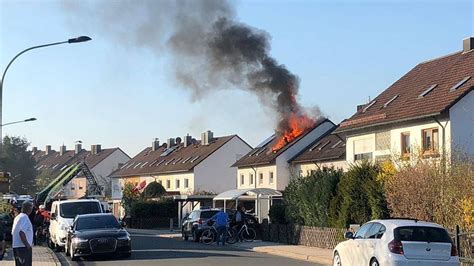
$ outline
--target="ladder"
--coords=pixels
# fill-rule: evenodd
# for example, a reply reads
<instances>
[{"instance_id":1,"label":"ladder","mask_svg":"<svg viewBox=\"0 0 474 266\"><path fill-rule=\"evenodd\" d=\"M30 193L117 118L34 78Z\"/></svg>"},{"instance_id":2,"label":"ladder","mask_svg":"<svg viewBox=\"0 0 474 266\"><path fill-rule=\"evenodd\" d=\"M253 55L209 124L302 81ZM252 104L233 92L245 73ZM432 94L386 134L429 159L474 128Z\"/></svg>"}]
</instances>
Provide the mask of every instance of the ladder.
<instances>
[{"instance_id":1,"label":"ladder","mask_svg":"<svg viewBox=\"0 0 474 266\"><path fill-rule=\"evenodd\" d=\"M82 174L86 177L87 183L86 196L91 197L98 197L102 196L102 188L97 182L97 180L89 168L85 163L81 163L81 170Z\"/></svg>"}]
</instances>

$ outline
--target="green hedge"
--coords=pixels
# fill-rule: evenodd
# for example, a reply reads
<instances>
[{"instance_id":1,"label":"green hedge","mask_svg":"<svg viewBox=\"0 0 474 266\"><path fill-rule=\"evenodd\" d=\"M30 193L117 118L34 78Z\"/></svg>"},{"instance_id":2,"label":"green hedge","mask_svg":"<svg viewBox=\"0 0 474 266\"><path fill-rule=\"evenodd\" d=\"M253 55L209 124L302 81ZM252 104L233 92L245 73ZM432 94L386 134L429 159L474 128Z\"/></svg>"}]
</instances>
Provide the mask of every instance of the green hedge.
<instances>
[{"instance_id":1,"label":"green hedge","mask_svg":"<svg viewBox=\"0 0 474 266\"><path fill-rule=\"evenodd\" d=\"M162 199L159 201L142 201L134 202L131 207L131 217L134 218L175 218L177 215L177 206L172 199Z\"/></svg>"}]
</instances>

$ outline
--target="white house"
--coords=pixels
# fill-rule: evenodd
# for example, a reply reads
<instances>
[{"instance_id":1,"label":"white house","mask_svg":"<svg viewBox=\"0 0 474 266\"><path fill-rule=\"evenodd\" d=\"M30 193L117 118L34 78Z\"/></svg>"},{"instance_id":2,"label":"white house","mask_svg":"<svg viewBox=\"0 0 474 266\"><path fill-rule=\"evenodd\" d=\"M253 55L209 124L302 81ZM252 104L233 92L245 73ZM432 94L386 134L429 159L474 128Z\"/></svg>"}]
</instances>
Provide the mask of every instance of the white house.
<instances>
[{"instance_id":1,"label":"white house","mask_svg":"<svg viewBox=\"0 0 474 266\"><path fill-rule=\"evenodd\" d=\"M197 141L190 136L185 136L183 141L179 138L167 140L161 147L158 140L153 141L152 146L145 149L118 170L111 174L112 180L112 195L114 202L114 213L122 216L120 205L124 183L129 182L136 186L142 184L146 185L155 180L163 185L169 195L186 195L197 194L201 192L210 192L215 194L235 188L235 178L237 170L231 167L242 155L250 151L251 147L237 135L214 137L210 130L202 134L201 141Z\"/></svg>"},{"instance_id":2,"label":"white house","mask_svg":"<svg viewBox=\"0 0 474 266\"><path fill-rule=\"evenodd\" d=\"M348 164L361 159L380 160L399 158L407 160L417 158L439 158L444 155L449 159L459 153L474 155L474 38L464 39L464 46L462 51L424 62L415 67L366 105L358 106L357 111L352 117L342 122L336 132L345 134L347 138L346 143L346 155Z\"/></svg>"},{"instance_id":3,"label":"white house","mask_svg":"<svg viewBox=\"0 0 474 266\"><path fill-rule=\"evenodd\" d=\"M245 155L232 166L238 167L237 174L237 189L262 188L269 188L282 191L287 185L291 176L297 174L290 171L289 161L302 151L312 143L328 132L334 129L335 124L328 119L324 119L316 124L314 127L303 134L277 151L272 151L273 140L273 136L263 142L250 152Z\"/></svg>"}]
</instances>

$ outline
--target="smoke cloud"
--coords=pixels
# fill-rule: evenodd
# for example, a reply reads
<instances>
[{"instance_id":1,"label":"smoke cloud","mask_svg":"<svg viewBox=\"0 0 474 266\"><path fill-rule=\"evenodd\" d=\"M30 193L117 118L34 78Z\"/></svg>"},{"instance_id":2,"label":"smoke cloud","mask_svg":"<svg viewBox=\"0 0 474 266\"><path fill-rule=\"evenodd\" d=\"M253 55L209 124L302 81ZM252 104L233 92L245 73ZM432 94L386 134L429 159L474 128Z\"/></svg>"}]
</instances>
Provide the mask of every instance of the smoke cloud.
<instances>
[{"instance_id":1,"label":"smoke cloud","mask_svg":"<svg viewBox=\"0 0 474 266\"><path fill-rule=\"evenodd\" d=\"M81 18L93 22L95 27L100 27L104 34L129 46L149 49L152 53L158 56L165 54L170 56L174 79L178 84L191 91L194 99L202 98L211 91L230 88L247 90L255 94L263 104L275 110L278 116L276 131L277 138L292 130L292 120L306 120L304 127L311 127L315 120L306 115L304 110L297 102L299 79L270 55L270 35L266 32L237 21L235 11L230 2L221 0L143 0L141 1L109 1L105 2L91 1L67 1L63 4L66 9ZM320 113L314 114L310 117L319 117ZM307 121L314 121L307 125Z\"/></svg>"}]
</instances>

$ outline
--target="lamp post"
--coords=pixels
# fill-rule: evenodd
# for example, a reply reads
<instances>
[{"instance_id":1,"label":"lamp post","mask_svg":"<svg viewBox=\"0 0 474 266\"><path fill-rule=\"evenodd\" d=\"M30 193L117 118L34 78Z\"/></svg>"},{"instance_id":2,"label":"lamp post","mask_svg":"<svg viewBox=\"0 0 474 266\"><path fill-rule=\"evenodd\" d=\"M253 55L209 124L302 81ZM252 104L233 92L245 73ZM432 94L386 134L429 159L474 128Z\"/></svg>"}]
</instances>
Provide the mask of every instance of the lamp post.
<instances>
[{"instance_id":1,"label":"lamp post","mask_svg":"<svg viewBox=\"0 0 474 266\"><path fill-rule=\"evenodd\" d=\"M80 36L80 37L69 39L66 41L52 43L35 46L26 49L17 54L8 64L3 73L2 78L0 82L0 125L2 124L2 117L3 111L2 113L3 103L2 105L3 99L3 87L5 79L5 76L8 70L11 65L19 56L28 51L35 49L51 46L63 44L67 44L84 42L92 40L90 37L86 36ZM3 139L2 131L2 127L0 126L0 148L2 147ZM21 122L27 122L25 121L18 121ZM29 121L33 121L35 120L31 120Z\"/></svg>"},{"instance_id":2,"label":"lamp post","mask_svg":"<svg viewBox=\"0 0 474 266\"><path fill-rule=\"evenodd\" d=\"M8 125L20 123L35 121L38 119L34 118L30 118L28 119L23 120L12 122L6 123L4 124L0 124L0 128L1 127Z\"/></svg>"}]
</instances>

